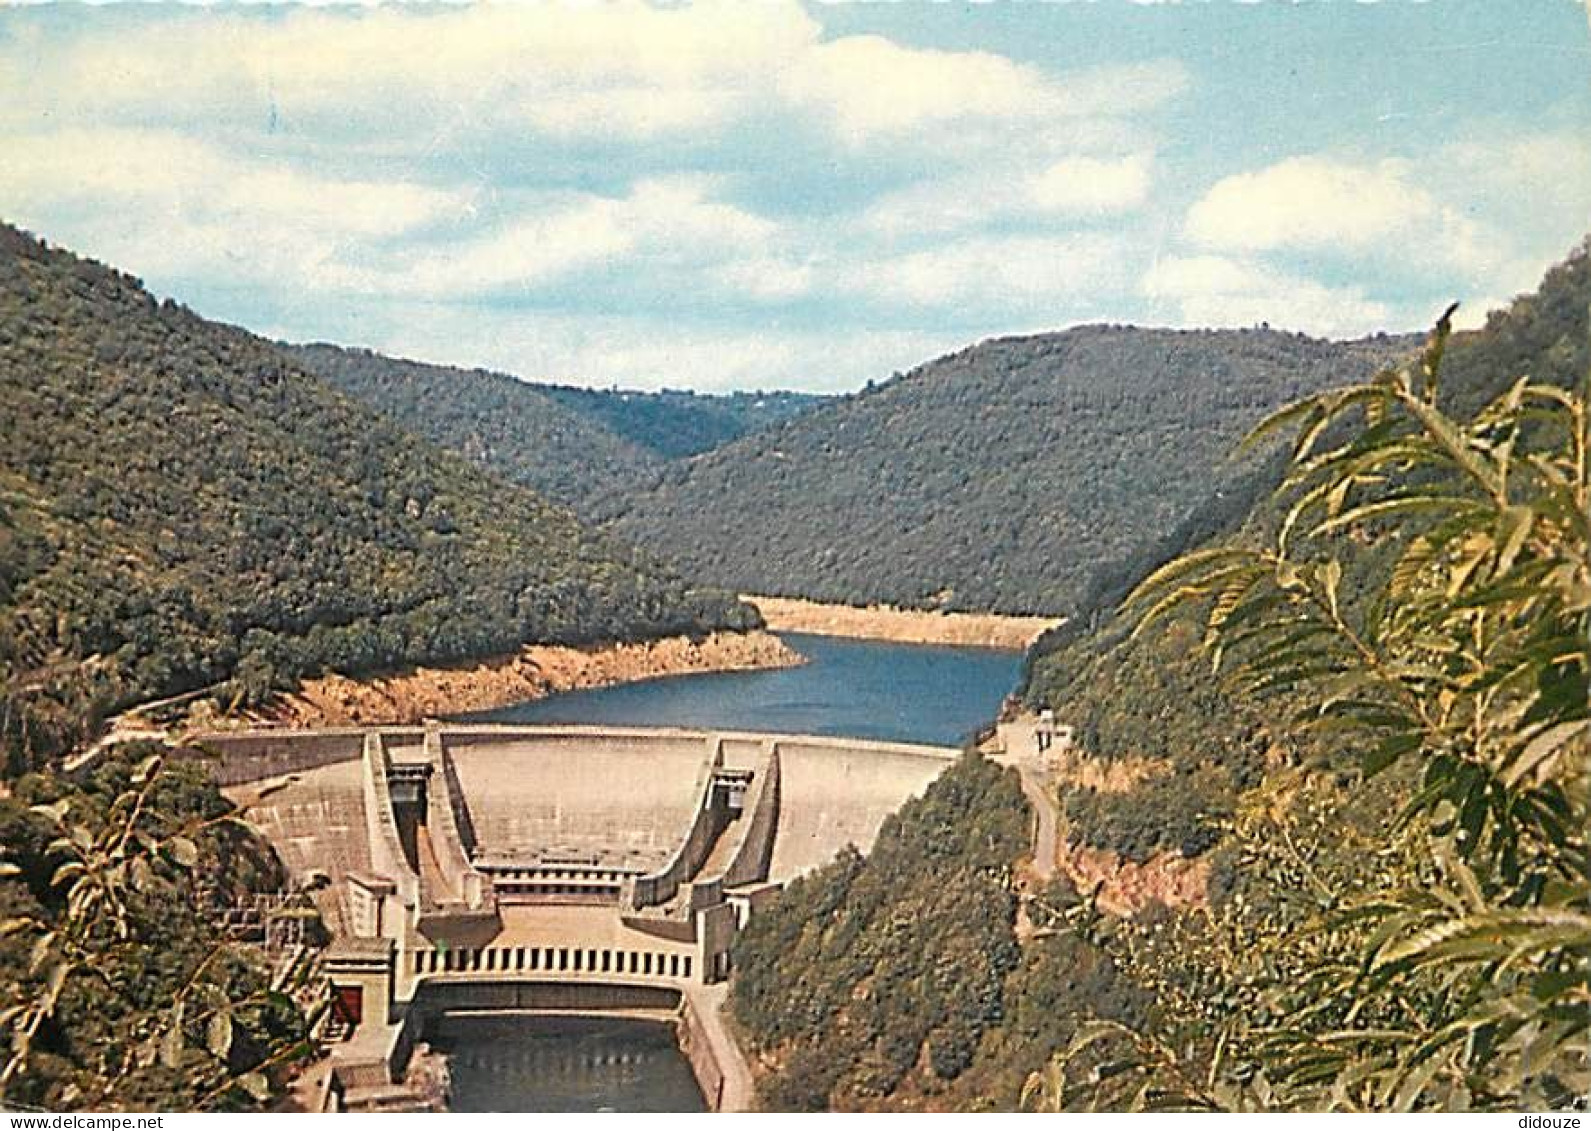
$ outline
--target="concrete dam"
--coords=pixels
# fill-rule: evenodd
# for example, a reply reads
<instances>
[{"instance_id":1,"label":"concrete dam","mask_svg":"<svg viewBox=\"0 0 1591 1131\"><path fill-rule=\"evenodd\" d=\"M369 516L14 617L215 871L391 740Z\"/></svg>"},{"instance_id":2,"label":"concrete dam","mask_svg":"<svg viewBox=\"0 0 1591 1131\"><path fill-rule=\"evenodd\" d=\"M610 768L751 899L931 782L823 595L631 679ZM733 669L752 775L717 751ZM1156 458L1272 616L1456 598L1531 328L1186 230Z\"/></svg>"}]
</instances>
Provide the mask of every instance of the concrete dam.
<instances>
[{"instance_id":1,"label":"concrete dam","mask_svg":"<svg viewBox=\"0 0 1591 1131\"><path fill-rule=\"evenodd\" d=\"M279 853L297 887L309 891L332 937L324 962L332 993L332 1057L339 1088L373 1090L393 1083L428 1017L451 1011L506 1009L531 1011L668 1010L680 1017L685 1049L713 1106L735 1106L711 1046L728 1039L716 1017L737 931L786 882L829 861L848 844L867 851L886 816L922 790L960 754L953 748L798 735L575 726L537 727L435 724L423 727L216 733L197 741L218 755L217 779Z\"/></svg>"}]
</instances>

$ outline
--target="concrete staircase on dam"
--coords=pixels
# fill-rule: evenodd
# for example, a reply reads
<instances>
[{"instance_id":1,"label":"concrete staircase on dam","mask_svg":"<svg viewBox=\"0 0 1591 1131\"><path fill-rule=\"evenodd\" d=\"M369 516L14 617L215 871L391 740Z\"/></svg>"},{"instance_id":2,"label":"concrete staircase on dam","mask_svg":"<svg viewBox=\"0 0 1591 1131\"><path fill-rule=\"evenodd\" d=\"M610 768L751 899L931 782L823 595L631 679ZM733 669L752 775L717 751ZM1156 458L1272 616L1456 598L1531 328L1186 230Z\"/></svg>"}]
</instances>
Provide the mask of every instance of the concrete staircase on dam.
<instances>
[{"instance_id":1,"label":"concrete staircase on dam","mask_svg":"<svg viewBox=\"0 0 1591 1131\"><path fill-rule=\"evenodd\" d=\"M382 1071L395 1080L427 1018L456 1009L556 1007L563 992L602 1010L700 992L730 975L730 948L741 925L786 881L825 863L849 843L866 851L886 816L932 781L959 752L945 748L809 736L639 728L433 725L304 732L260 731L202 736L216 753L228 794L245 803L262 781L289 778L249 812L299 882L311 887L334 938L323 959L336 1014L348 1022L348 1037L332 1054L371 1089Z\"/></svg>"}]
</instances>

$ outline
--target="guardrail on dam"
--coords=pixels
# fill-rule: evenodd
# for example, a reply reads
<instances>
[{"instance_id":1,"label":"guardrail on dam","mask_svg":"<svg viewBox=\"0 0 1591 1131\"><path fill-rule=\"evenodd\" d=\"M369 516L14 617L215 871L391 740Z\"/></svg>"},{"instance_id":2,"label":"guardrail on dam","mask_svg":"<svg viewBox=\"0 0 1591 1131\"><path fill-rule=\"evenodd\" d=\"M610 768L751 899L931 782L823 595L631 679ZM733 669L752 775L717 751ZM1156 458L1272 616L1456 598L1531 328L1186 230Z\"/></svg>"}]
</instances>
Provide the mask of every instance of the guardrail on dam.
<instances>
[{"instance_id":1,"label":"guardrail on dam","mask_svg":"<svg viewBox=\"0 0 1591 1131\"><path fill-rule=\"evenodd\" d=\"M333 1048L347 1080L389 1079L430 1013L549 998L555 986L587 987L582 1000L646 1006L660 989L684 996L727 977L734 934L759 905L790 879L827 862L848 843L867 851L885 817L926 787L960 752L949 748L815 736L576 726L445 725L334 730L225 732L199 736L195 743L218 755L217 777L279 853L297 883L310 889L333 937L326 959L341 1042Z\"/></svg>"}]
</instances>

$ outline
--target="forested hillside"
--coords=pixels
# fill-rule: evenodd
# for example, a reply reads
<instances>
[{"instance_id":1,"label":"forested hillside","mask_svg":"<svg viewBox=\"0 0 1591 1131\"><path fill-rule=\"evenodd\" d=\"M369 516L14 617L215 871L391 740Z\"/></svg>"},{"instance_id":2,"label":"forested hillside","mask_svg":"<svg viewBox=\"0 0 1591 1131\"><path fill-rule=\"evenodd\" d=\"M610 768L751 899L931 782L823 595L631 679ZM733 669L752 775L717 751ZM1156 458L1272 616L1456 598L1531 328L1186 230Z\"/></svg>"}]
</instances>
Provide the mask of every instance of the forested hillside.
<instances>
[{"instance_id":1,"label":"forested hillside","mask_svg":"<svg viewBox=\"0 0 1591 1131\"><path fill-rule=\"evenodd\" d=\"M1591 556L1586 516L1591 505L1591 258L1584 247L1478 333L1449 337L1440 324L1423 352L1392 373L1310 398L1277 426L1295 445L1245 506L1214 505L1106 592L1035 656L1026 697L1077 726L1083 758L1151 767L1135 784L1105 791L1059 786L1072 841L1141 859L1158 852L1216 853L1205 906L1112 916L1062 884L1027 900L1033 933L1016 932L1000 999L969 1060L951 1062L858 1044L855 1015L888 1014L909 1033L924 1010L909 991L871 992L944 966L839 924L911 922L910 892L953 866L843 861L772 909L765 931L825 944L822 959L770 992L764 935L747 932L735 1000L742 1020L768 1054L764 1098L772 1106L1252 1110L1525 1110L1581 1106L1591 1085L1587 791L1591 776ZM990 792L968 809L972 827L1005 812L1010 800ZM889 870L899 903L856 881L870 866ZM1000 876L1002 859L961 844L967 865ZM964 946L958 928L930 946L947 967ZM829 1005L840 981L863 988L854 1005ZM830 1031L800 1031L810 1017L836 1020Z\"/></svg>"},{"instance_id":2,"label":"forested hillside","mask_svg":"<svg viewBox=\"0 0 1591 1131\"><path fill-rule=\"evenodd\" d=\"M1077 730L1082 747L1095 757L1113 760L1147 758L1163 767L1135 790L1124 793L1075 792L1065 798L1075 837L1081 842L1143 860L1160 849L1206 849L1215 843L1214 830L1230 815L1240 792L1258 781L1267 753L1300 755L1316 741L1277 723L1275 707L1232 694L1210 676L1210 660L1199 648L1200 633L1193 623L1170 623L1133 637L1131 620L1115 617L1115 608L1134 585L1167 560L1210 540L1261 539L1285 513L1270 493L1280 470L1268 480L1259 475L1225 499L1211 499L1186 527L1091 593L1074 622L1040 640L1032 651L1026 696L1033 705L1052 707ZM1455 335L1443 359L1442 404L1456 414L1471 414L1524 374L1552 387L1573 388L1591 368L1591 340L1587 333L1587 310L1591 303L1591 262L1583 249L1548 274L1538 291L1491 315L1485 331ZM1389 568L1395 542L1362 540L1346 559L1345 600L1359 600Z\"/></svg>"},{"instance_id":3,"label":"forested hillside","mask_svg":"<svg viewBox=\"0 0 1591 1131\"><path fill-rule=\"evenodd\" d=\"M795 417L834 398L822 395L789 391L739 391L723 394L705 394L687 390L664 390L653 392L617 389L594 389L560 385L538 386L545 395L593 419L602 421L616 434L670 461L709 451L748 434Z\"/></svg>"},{"instance_id":4,"label":"forested hillside","mask_svg":"<svg viewBox=\"0 0 1591 1131\"><path fill-rule=\"evenodd\" d=\"M695 590L640 563L538 497L418 439L312 378L277 346L150 296L135 280L4 227L0 232L0 592L8 647L23 655L93 657L116 702L169 694L232 680L232 690L251 696L323 668L350 672L508 652L524 642L631 639L748 625L756 614L724 594Z\"/></svg>"},{"instance_id":5,"label":"forested hillside","mask_svg":"<svg viewBox=\"0 0 1591 1131\"><path fill-rule=\"evenodd\" d=\"M1070 613L1100 569L1116 570L1185 519L1212 492L1236 484L1252 465L1227 461L1231 445L1270 409L1311 391L1363 375L1410 348L1406 338L1335 344L1268 330L1187 332L1098 326L983 343L665 471L655 491L612 495L596 511L622 535L694 575L735 589L849 603L886 603L1016 613Z\"/></svg>"},{"instance_id":6,"label":"forested hillside","mask_svg":"<svg viewBox=\"0 0 1591 1131\"><path fill-rule=\"evenodd\" d=\"M284 347L306 369L378 411L402 427L559 502L574 505L597 493L627 490L648 481L668 461L697 454L794 415L824 398L790 392L702 395L687 391L638 392L528 383L503 374L394 359L369 351L316 344Z\"/></svg>"},{"instance_id":7,"label":"forested hillside","mask_svg":"<svg viewBox=\"0 0 1591 1131\"><path fill-rule=\"evenodd\" d=\"M1057 928L1076 897L1062 883L1030 909L1045 935L1020 946L1011 881L1013 861L1027 850L1028 812L1013 771L968 755L885 823L869 856L844 851L830 866L793 882L772 907L753 916L737 945L732 1003L735 1015L766 1064L778 1065L762 1079L762 1103L775 1110L947 1107L1014 1108L1026 1074L1042 1066L1052 1048L1071 1039L1085 1002L1124 1020L1142 1018L1148 1001L1120 978L1111 960L1088 940Z\"/></svg>"}]
</instances>

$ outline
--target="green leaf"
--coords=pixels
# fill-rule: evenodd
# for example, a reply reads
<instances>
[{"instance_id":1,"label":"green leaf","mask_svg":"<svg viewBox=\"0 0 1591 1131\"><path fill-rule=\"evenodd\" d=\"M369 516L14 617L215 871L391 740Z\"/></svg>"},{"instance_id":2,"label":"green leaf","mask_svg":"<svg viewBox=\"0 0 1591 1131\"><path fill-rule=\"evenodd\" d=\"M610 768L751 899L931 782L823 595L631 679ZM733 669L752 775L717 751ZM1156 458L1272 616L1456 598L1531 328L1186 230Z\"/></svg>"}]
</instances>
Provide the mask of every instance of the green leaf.
<instances>
[{"instance_id":1,"label":"green leaf","mask_svg":"<svg viewBox=\"0 0 1591 1131\"><path fill-rule=\"evenodd\" d=\"M1568 721L1547 728L1527 743L1521 753L1505 770L1501 776L1501 781L1505 788L1511 788L1548 758L1574 741L1577 736L1591 734L1591 719L1580 718Z\"/></svg>"},{"instance_id":2,"label":"green leaf","mask_svg":"<svg viewBox=\"0 0 1591 1131\"><path fill-rule=\"evenodd\" d=\"M219 1059L225 1059L231 1050L233 1038L233 1026L231 1017L227 1012L221 1011L213 1014L206 1025L206 1045L210 1052Z\"/></svg>"},{"instance_id":3,"label":"green leaf","mask_svg":"<svg viewBox=\"0 0 1591 1131\"><path fill-rule=\"evenodd\" d=\"M179 1020L171 1025L162 1036L159 1049L159 1060L162 1065L171 1069L181 1068L184 1057L185 1047L184 1034Z\"/></svg>"},{"instance_id":4,"label":"green leaf","mask_svg":"<svg viewBox=\"0 0 1591 1131\"><path fill-rule=\"evenodd\" d=\"M167 850L173 860L181 867L191 869L197 865L199 857L197 846L188 837L171 837L166 843Z\"/></svg>"},{"instance_id":5,"label":"green leaf","mask_svg":"<svg viewBox=\"0 0 1591 1131\"><path fill-rule=\"evenodd\" d=\"M1417 733L1409 732L1391 736L1361 757L1361 769L1366 778L1373 777L1386 769L1401 758L1419 749L1422 744L1422 736Z\"/></svg>"}]
</instances>

